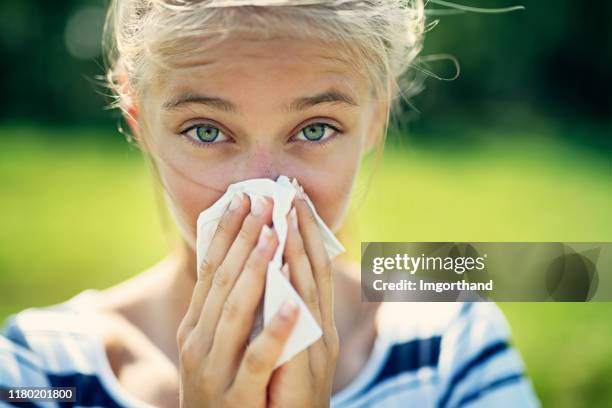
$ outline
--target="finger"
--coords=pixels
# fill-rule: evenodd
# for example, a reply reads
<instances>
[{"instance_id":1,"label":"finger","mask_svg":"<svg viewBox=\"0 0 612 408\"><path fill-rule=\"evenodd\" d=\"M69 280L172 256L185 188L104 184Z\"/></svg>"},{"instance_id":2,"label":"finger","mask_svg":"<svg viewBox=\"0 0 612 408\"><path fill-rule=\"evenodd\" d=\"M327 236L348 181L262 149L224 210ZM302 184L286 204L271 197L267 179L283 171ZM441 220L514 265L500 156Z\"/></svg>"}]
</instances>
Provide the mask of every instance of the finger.
<instances>
[{"instance_id":1,"label":"finger","mask_svg":"<svg viewBox=\"0 0 612 408\"><path fill-rule=\"evenodd\" d=\"M187 338L197 323L206 297L208 292L208 286L209 286L205 280L198 279L195 284L190 303L188 309L179 326L176 338L178 349L181 350Z\"/></svg>"},{"instance_id":2,"label":"finger","mask_svg":"<svg viewBox=\"0 0 612 408\"><path fill-rule=\"evenodd\" d=\"M227 299L215 334L212 348L209 356L213 366L220 370L227 370L225 374L234 373L242 357L241 351L246 343L253 325L254 316L263 293L268 265L278 244L275 233L268 226L264 224L256 246L251 253L240 276Z\"/></svg>"},{"instance_id":3,"label":"finger","mask_svg":"<svg viewBox=\"0 0 612 408\"><path fill-rule=\"evenodd\" d=\"M179 340L179 344L182 344L185 336L191 331L198 321L205 300L208 293L214 272L225 256L230 246L239 230L248 211L248 207L243 193L237 193L233 198L223 215L217 227L202 263L199 267L197 274L197 278L192 295L189 307L181 323L181 327L177 336Z\"/></svg>"},{"instance_id":4,"label":"finger","mask_svg":"<svg viewBox=\"0 0 612 408\"><path fill-rule=\"evenodd\" d=\"M283 304L274 318L255 339L246 350L234 382L230 390L231 392L242 393L249 392L254 394L265 392L267 386L277 361L281 354L285 344L297 320L299 312L297 304L291 300L287 300Z\"/></svg>"},{"instance_id":5,"label":"finger","mask_svg":"<svg viewBox=\"0 0 612 408\"><path fill-rule=\"evenodd\" d=\"M331 330L335 326L334 322L333 303L333 281L331 260L325 247L321 232L319 225L311 208L303 197L303 192L300 193L295 201L295 207L298 215L299 227L304 244L305 250L310 261L314 279L318 289L319 297L319 303L324 332Z\"/></svg>"},{"instance_id":6,"label":"finger","mask_svg":"<svg viewBox=\"0 0 612 408\"><path fill-rule=\"evenodd\" d=\"M291 282L319 325L321 325L321 317L319 303L319 295L317 287L313 277L310 261L305 251L301 235L299 230L296 210L294 206L289 213L288 218L288 229L286 242L284 252L285 259L289 266L291 277Z\"/></svg>"},{"instance_id":7,"label":"finger","mask_svg":"<svg viewBox=\"0 0 612 408\"><path fill-rule=\"evenodd\" d=\"M245 194L241 192L235 194L218 224L207 251L198 271L198 277L211 278L225 257L244 221L245 216L248 214L249 207L248 200L244 199Z\"/></svg>"},{"instance_id":8,"label":"finger","mask_svg":"<svg viewBox=\"0 0 612 408\"><path fill-rule=\"evenodd\" d=\"M281 393L286 395L283 399L284 406L291 407L303 407L308 406L303 402L310 400L312 390L316 390L317 386L314 382L327 377L323 376L315 377L309 366L310 366L308 348L298 353L289 360L277 368L273 373L268 386L269 395L277 395ZM290 394L285 390L291 390Z\"/></svg>"},{"instance_id":9,"label":"finger","mask_svg":"<svg viewBox=\"0 0 612 408\"><path fill-rule=\"evenodd\" d=\"M231 245L224 259L215 272L210 288L197 324L194 329L198 337L202 339L202 345L204 352L208 352L212 344L213 338L223 307L229 294L245 264L247 258L254 247L263 225L269 223L271 219L271 207L268 199L256 198L251 203L251 210L244 220L235 240Z\"/></svg>"}]
</instances>

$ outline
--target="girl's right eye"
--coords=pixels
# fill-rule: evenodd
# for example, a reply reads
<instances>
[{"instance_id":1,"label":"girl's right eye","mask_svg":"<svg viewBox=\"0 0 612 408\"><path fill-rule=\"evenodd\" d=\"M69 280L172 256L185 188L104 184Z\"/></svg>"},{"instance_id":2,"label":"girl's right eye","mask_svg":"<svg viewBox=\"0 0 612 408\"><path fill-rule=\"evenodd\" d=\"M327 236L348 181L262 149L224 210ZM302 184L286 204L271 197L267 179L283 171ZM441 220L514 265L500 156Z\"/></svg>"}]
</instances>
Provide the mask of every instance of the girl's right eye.
<instances>
[{"instance_id":1,"label":"girl's right eye","mask_svg":"<svg viewBox=\"0 0 612 408\"><path fill-rule=\"evenodd\" d=\"M221 142L217 140L221 135L222 138L225 137L221 131L216 127L211 125L205 124L195 125L182 132L183 135L188 137L188 140L200 145L213 144L215 142Z\"/></svg>"}]
</instances>

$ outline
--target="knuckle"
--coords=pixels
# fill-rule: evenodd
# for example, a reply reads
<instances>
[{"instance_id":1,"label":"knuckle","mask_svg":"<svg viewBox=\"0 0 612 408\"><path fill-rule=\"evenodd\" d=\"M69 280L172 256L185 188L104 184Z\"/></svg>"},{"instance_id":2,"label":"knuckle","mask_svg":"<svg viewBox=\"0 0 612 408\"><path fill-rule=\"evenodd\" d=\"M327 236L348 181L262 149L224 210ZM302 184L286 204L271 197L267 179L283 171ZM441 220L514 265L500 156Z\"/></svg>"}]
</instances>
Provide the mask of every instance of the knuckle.
<instances>
[{"instance_id":1,"label":"knuckle","mask_svg":"<svg viewBox=\"0 0 612 408\"><path fill-rule=\"evenodd\" d=\"M184 323L181 323L178 330L177 329L176 342L179 350L181 350L187 339L188 338L189 330L186 328Z\"/></svg>"},{"instance_id":2,"label":"knuckle","mask_svg":"<svg viewBox=\"0 0 612 408\"><path fill-rule=\"evenodd\" d=\"M305 291L304 300L305 300L307 304L317 305L319 302L319 294L317 288L314 286L309 286Z\"/></svg>"},{"instance_id":3,"label":"knuckle","mask_svg":"<svg viewBox=\"0 0 612 408\"><path fill-rule=\"evenodd\" d=\"M220 265L216 272L213 280L213 284L219 289L223 289L227 287L230 283L231 277L229 272L227 269L227 267L222 264L223 265Z\"/></svg>"},{"instance_id":4,"label":"knuckle","mask_svg":"<svg viewBox=\"0 0 612 408\"><path fill-rule=\"evenodd\" d=\"M227 216L221 219L216 228L215 235L216 239L225 239L229 237L229 231L227 223L229 222L229 220Z\"/></svg>"},{"instance_id":5,"label":"knuckle","mask_svg":"<svg viewBox=\"0 0 612 408\"><path fill-rule=\"evenodd\" d=\"M251 350L245 354L245 366L249 372L258 373L264 371L267 366L267 362L265 358L261 355L255 351Z\"/></svg>"},{"instance_id":6,"label":"knuckle","mask_svg":"<svg viewBox=\"0 0 612 408\"><path fill-rule=\"evenodd\" d=\"M200 274L197 275L200 276L209 276L213 274L214 272L214 266L208 258L209 257L204 257L200 266Z\"/></svg>"},{"instance_id":7,"label":"knuckle","mask_svg":"<svg viewBox=\"0 0 612 408\"><path fill-rule=\"evenodd\" d=\"M327 335L325 340L329 355L331 360L334 361L338 358L339 352L339 337L336 329L334 328Z\"/></svg>"},{"instance_id":8,"label":"knuckle","mask_svg":"<svg viewBox=\"0 0 612 408\"><path fill-rule=\"evenodd\" d=\"M241 392L235 391L231 391L226 394L223 402L223 406L230 407L240 407L249 406L250 400Z\"/></svg>"},{"instance_id":9,"label":"knuckle","mask_svg":"<svg viewBox=\"0 0 612 408\"><path fill-rule=\"evenodd\" d=\"M249 255L243 268L242 275L250 275L262 268L264 264L264 258L254 249Z\"/></svg>"},{"instance_id":10,"label":"knuckle","mask_svg":"<svg viewBox=\"0 0 612 408\"><path fill-rule=\"evenodd\" d=\"M307 255L306 250L303 244L303 242L299 241L297 241L292 247L292 251L295 258L303 262L307 261Z\"/></svg>"},{"instance_id":11,"label":"knuckle","mask_svg":"<svg viewBox=\"0 0 612 408\"><path fill-rule=\"evenodd\" d=\"M240 308L237 303L233 300L229 299L224 303L223 307L223 311L224 319L226 319L230 321L233 321L237 319L240 315Z\"/></svg>"},{"instance_id":12,"label":"knuckle","mask_svg":"<svg viewBox=\"0 0 612 408\"><path fill-rule=\"evenodd\" d=\"M276 325L269 325L267 330L265 332L266 337L267 335L268 342L272 347L276 348L276 347L280 348L285 337L284 332L281 328Z\"/></svg>"},{"instance_id":13,"label":"knuckle","mask_svg":"<svg viewBox=\"0 0 612 408\"><path fill-rule=\"evenodd\" d=\"M263 259L251 259L253 260L248 260L242 272L242 274L250 280L251 284L259 284L265 276L265 271L267 270L266 263L261 261ZM253 256L253 258L261 258L261 256L257 257Z\"/></svg>"},{"instance_id":14,"label":"knuckle","mask_svg":"<svg viewBox=\"0 0 612 408\"><path fill-rule=\"evenodd\" d=\"M245 242L249 242L250 238L251 240L251 233L250 229L246 224L239 230L238 235L238 240Z\"/></svg>"},{"instance_id":15,"label":"knuckle","mask_svg":"<svg viewBox=\"0 0 612 408\"><path fill-rule=\"evenodd\" d=\"M219 393L221 389L218 378L212 371L207 369L203 369L199 375L199 379L200 387L204 393L204 394L209 395L215 395Z\"/></svg>"},{"instance_id":16,"label":"knuckle","mask_svg":"<svg viewBox=\"0 0 612 408\"><path fill-rule=\"evenodd\" d=\"M317 273L318 277L323 284L328 284L330 283L332 279L331 266L331 262L328 258L324 263L321 270Z\"/></svg>"},{"instance_id":17,"label":"knuckle","mask_svg":"<svg viewBox=\"0 0 612 408\"><path fill-rule=\"evenodd\" d=\"M192 372L196 368L198 359L197 354L196 346L194 342L187 339L179 353L179 362L182 368L187 372Z\"/></svg>"}]
</instances>

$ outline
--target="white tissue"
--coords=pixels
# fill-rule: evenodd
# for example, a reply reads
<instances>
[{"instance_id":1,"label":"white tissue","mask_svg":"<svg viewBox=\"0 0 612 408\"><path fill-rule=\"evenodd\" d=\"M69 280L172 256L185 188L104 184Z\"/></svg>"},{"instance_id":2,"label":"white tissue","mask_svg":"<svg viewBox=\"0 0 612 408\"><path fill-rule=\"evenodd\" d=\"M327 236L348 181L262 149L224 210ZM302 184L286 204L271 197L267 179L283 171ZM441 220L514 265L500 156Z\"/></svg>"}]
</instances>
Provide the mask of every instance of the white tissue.
<instances>
[{"instance_id":1,"label":"white tissue","mask_svg":"<svg viewBox=\"0 0 612 408\"><path fill-rule=\"evenodd\" d=\"M198 271L220 220L234 195L240 192L247 194L252 201L262 196L271 197L274 204L272 214L273 226L278 238L279 244L273 257L268 266L263 305L263 323L267 326L285 299L292 299L298 304L300 311L298 320L275 366L279 366L312 344L321 336L322 332L308 308L287 279L280 272L282 265L282 257L287 235L287 223L286 216L291 208L292 200L300 186L294 178L291 182L286 176L279 176L276 181L264 178L247 180L231 184L222 197L209 208L200 213L197 222L197 235L196 250ZM310 199L306 195L306 201L313 212L321 231L325 247L331 259L343 252L344 248L317 213Z\"/></svg>"}]
</instances>

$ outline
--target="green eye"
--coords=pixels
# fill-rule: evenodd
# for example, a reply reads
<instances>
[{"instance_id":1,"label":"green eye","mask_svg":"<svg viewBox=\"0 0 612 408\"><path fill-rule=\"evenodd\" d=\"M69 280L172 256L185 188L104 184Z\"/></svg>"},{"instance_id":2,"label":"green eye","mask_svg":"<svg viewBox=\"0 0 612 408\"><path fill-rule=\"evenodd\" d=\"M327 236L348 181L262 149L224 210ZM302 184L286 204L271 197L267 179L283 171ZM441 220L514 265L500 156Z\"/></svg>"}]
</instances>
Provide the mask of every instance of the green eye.
<instances>
[{"instance_id":1,"label":"green eye","mask_svg":"<svg viewBox=\"0 0 612 408\"><path fill-rule=\"evenodd\" d=\"M212 142L217 139L219 133L219 129L211 126L197 126L195 129L196 135L200 141L205 142Z\"/></svg>"},{"instance_id":2,"label":"green eye","mask_svg":"<svg viewBox=\"0 0 612 408\"><path fill-rule=\"evenodd\" d=\"M303 128L302 132L305 138L312 141L317 141L324 137L326 132L327 125L323 124L313 124Z\"/></svg>"}]
</instances>

